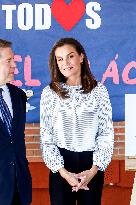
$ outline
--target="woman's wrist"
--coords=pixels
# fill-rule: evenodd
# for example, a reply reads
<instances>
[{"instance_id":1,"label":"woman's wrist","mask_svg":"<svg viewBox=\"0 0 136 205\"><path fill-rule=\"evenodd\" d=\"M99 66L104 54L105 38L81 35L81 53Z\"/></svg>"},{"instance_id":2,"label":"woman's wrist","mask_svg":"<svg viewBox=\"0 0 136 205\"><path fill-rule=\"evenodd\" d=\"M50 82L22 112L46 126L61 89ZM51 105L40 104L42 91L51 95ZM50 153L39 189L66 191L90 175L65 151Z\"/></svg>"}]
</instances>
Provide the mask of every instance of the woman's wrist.
<instances>
[{"instance_id":1,"label":"woman's wrist","mask_svg":"<svg viewBox=\"0 0 136 205\"><path fill-rule=\"evenodd\" d=\"M93 167L89 170L95 174L93 175L97 174L98 170L98 166L94 165L91 166Z\"/></svg>"},{"instance_id":2,"label":"woman's wrist","mask_svg":"<svg viewBox=\"0 0 136 205\"><path fill-rule=\"evenodd\" d=\"M66 178L68 171L63 167L58 170L58 171L63 178Z\"/></svg>"}]
</instances>

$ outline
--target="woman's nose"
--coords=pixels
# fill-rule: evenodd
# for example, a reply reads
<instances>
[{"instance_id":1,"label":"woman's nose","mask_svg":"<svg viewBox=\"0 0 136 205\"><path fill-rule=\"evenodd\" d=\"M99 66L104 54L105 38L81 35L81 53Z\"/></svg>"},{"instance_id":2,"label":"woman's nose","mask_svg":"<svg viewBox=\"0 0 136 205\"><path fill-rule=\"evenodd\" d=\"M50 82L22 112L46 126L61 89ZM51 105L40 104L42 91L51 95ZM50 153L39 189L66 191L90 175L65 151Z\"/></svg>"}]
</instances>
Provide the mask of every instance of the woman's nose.
<instances>
[{"instance_id":1,"label":"woman's nose","mask_svg":"<svg viewBox=\"0 0 136 205\"><path fill-rule=\"evenodd\" d=\"M69 59L67 57L65 60L64 58L63 64L65 65L69 65Z\"/></svg>"}]
</instances>

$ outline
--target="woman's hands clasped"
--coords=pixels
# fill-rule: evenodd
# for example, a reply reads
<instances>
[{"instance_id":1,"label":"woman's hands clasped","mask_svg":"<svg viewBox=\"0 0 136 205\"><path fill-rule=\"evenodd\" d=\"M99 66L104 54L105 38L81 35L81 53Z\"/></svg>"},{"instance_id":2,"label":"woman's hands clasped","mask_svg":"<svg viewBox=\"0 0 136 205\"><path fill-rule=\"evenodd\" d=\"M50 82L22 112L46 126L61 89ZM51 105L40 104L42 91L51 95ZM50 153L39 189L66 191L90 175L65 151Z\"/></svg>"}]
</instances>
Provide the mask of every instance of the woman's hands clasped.
<instances>
[{"instance_id":1,"label":"woman's hands clasped","mask_svg":"<svg viewBox=\"0 0 136 205\"><path fill-rule=\"evenodd\" d=\"M97 173L98 169L98 167L94 165L93 165L91 169L83 171L83 172L77 174L69 172L64 168L61 168L59 171L60 175L71 185L72 189L72 191L76 191L76 192L80 189L89 190L88 186L87 186L88 184Z\"/></svg>"},{"instance_id":2,"label":"woman's hands clasped","mask_svg":"<svg viewBox=\"0 0 136 205\"><path fill-rule=\"evenodd\" d=\"M61 168L59 171L60 175L73 187L78 186L78 179L75 175L77 174L69 172L64 168Z\"/></svg>"}]
</instances>

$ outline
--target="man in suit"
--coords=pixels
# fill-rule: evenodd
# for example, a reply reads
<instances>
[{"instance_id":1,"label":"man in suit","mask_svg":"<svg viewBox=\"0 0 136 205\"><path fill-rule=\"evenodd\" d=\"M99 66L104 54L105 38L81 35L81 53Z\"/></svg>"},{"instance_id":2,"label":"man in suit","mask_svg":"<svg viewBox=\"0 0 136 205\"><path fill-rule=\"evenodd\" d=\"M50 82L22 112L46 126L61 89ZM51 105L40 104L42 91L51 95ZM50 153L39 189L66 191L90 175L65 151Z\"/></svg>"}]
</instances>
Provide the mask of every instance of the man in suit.
<instances>
[{"instance_id":1,"label":"man in suit","mask_svg":"<svg viewBox=\"0 0 136 205\"><path fill-rule=\"evenodd\" d=\"M14 55L11 47L12 43L2 39L0 39L0 205L28 205L31 203L32 193L32 188L31 177L28 166L28 162L26 158L26 153L24 135L26 115L26 95L20 88L8 83L14 80L14 72L16 65L14 61Z\"/></svg>"}]
</instances>

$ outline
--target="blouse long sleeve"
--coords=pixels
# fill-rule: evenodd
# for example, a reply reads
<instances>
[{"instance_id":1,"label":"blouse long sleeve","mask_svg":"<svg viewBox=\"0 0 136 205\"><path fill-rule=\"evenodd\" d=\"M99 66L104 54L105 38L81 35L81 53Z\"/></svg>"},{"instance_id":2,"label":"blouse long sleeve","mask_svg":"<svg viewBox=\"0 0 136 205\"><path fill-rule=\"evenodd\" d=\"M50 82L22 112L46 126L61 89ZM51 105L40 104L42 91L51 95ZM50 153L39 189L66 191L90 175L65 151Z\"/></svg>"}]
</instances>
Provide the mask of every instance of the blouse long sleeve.
<instances>
[{"instance_id":1,"label":"blouse long sleeve","mask_svg":"<svg viewBox=\"0 0 136 205\"><path fill-rule=\"evenodd\" d=\"M42 153L43 159L48 168L54 173L58 171L61 167L64 167L64 162L63 158L60 153L59 150L54 141L53 134L52 121L51 117L53 109L53 99L51 99L52 94L48 86L43 91L41 95L40 108L40 133L41 139L40 137L40 142Z\"/></svg>"},{"instance_id":2,"label":"blouse long sleeve","mask_svg":"<svg viewBox=\"0 0 136 205\"><path fill-rule=\"evenodd\" d=\"M108 93L106 88L101 83L101 85L98 90L99 94L99 104L98 121L99 121L98 126L98 132L96 138L96 148L93 155L93 164L98 166L98 169L102 171L104 171L107 167L111 160L113 152L114 136L112 118L112 110Z\"/></svg>"}]
</instances>

